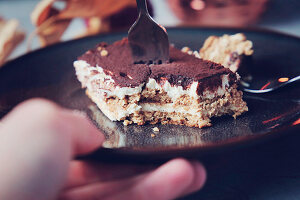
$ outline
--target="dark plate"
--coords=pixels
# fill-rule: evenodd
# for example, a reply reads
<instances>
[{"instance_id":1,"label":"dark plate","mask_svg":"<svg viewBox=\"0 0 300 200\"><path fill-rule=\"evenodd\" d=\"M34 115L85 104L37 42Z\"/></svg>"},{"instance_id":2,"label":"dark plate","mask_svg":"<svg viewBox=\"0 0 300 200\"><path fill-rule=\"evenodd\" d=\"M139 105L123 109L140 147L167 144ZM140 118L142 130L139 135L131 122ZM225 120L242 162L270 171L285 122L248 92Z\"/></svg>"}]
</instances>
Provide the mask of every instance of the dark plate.
<instances>
[{"instance_id":1,"label":"dark plate","mask_svg":"<svg viewBox=\"0 0 300 200\"><path fill-rule=\"evenodd\" d=\"M112 42L126 36L126 33L115 33L106 35L100 35L67 42L45 48L28 54L6 64L0 71L0 117L2 117L18 103L32 97L44 97L52 100L65 107L85 111L105 134L107 139L104 145L106 149L101 149L91 156L92 158L101 157L102 159L116 157L120 160L125 159L165 159L178 156L195 157L210 153L214 153L228 149L256 144L270 138L283 135L299 129L299 125L296 125L300 115L300 89L299 84L279 90L270 94L260 95L251 95L245 94L244 98L248 105L249 111L235 120L228 116L212 119L213 126L203 129L172 125L148 125L142 126L132 125L125 127L122 123L112 122L101 113L94 104L88 99L76 78L72 63L81 54L101 41ZM300 39L286 35L268 31L241 29L185 28L170 28L168 32L172 43L177 47L188 46L197 51L208 36L213 35L231 34L242 31L254 44L254 61L251 71L255 74L256 78L267 79L271 77L282 77L300 73ZM154 133L151 129L156 126L161 130L154 137L150 135Z\"/></svg>"}]
</instances>

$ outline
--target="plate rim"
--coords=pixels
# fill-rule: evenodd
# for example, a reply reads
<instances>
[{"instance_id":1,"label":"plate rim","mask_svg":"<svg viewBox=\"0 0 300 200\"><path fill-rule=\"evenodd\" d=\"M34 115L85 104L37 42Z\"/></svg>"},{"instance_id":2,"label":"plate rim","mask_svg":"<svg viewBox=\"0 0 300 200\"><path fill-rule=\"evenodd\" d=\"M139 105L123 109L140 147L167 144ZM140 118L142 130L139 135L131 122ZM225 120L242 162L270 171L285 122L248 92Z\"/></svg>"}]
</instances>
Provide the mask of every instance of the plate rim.
<instances>
[{"instance_id":1,"label":"plate rim","mask_svg":"<svg viewBox=\"0 0 300 200\"><path fill-rule=\"evenodd\" d=\"M95 153L99 151L108 151L113 154L135 156L144 156L148 155L153 156L165 156L175 154L190 154L193 152L202 153L206 154L226 149L239 148L245 147L257 143L261 143L279 137L284 134L289 135L292 133L299 131L300 124L293 126L286 126L286 123L284 126L277 129L260 134L247 136L242 136L235 138L233 138L229 141L224 141L217 143L212 144L208 144L204 146L192 146L188 148L177 149L170 147L166 148L162 147L158 147L132 148L117 148L113 149L109 148L102 148L98 149ZM177 27L167 27L167 30L172 30L177 31L184 30L192 30L196 31L207 30L224 32L228 31L235 32L240 32L247 33L252 32L262 34L270 34L285 37L296 39L300 42L300 36L297 36L290 34L264 28L250 27L243 28L231 27L205 27L183 26L179 26ZM36 49L30 52L23 55L17 57L5 63L0 69L0 74L2 70L7 68L7 66L33 55L37 53L42 53L47 50L53 48L60 48L61 46L68 45L75 42L82 42L96 38L114 35L126 34L126 31L116 31L114 32L97 34L86 37L74 39L50 45L46 47ZM297 114L297 119L299 116Z\"/></svg>"}]
</instances>

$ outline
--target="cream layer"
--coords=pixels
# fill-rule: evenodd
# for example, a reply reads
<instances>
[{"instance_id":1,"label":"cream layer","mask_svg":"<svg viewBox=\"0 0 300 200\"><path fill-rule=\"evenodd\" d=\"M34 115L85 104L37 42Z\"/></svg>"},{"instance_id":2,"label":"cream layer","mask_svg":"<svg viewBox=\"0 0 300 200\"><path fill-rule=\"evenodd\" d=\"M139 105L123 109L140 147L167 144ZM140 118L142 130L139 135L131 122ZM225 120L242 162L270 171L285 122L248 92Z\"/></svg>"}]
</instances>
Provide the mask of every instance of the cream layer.
<instances>
[{"instance_id":1,"label":"cream layer","mask_svg":"<svg viewBox=\"0 0 300 200\"><path fill-rule=\"evenodd\" d=\"M110 120L115 121L119 121L123 118L128 116L141 110L141 106L137 104L133 103L128 106L125 108L121 107L123 106L116 107L112 107L106 102L101 94L97 94L88 90L88 95L92 100L92 101L96 103L97 105L101 110Z\"/></svg>"},{"instance_id":2,"label":"cream layer","mask_svg":"<svg viewBox=\"0 0 300 200\"><path fill-rule=\"evenodd\" d=\"M187 95L196 99L201 98L199 97L206 99L212 99L219 96L223 96L224 95L226 90L229 86L229 75L221 75L222 83L216 90L212 91L208 89L204 90L204 92L200 95L197 94L197 90L198 86L200 83L196 81L194 81L191 85L191 86L186 89L185 89L181 86L177 86L175 85L173 86L167 81L162 85L156 82L156 80L151 78L147 81L146 88L157 90L161 90L165 91L170 98L174 101L184 95Z\"/></svg>"},{"instance_id":3,"label":"cream layer","mask_svg":"<svg viewBox=\"0 0 300 200\"><path fill-rule=\"evenodd\" d=\"M155 103L141 103L139 104L141 107L141 111L151 112L155 112L155 111L171 113L175 112L178 113L189 114L194 115L201 116L200 114L200 110L196 108L192 109L190 107L186 106L176 106L175 108L173 103L171 103L163 104L163 105Z\"/></svg>"},{"instance_id":4,"label":"cream layer","mask_svg":"<svg viewBox=\"0 0 300 200\"><path fill-rule=\"evenodd\" d=\"M102 67L98 66L92 66L85 61L81 60L79 60L74 62L74 66L76 70L76 74L79 80L82 84L82 87L85 87L91 91L97 92L101 92L106 97L117 97L121 99L122 99L127 95L132 95L141 93L144 83L139 85L138 87L123 87L115 86L115 82L110 75L104 72Z\"/></svg>"}]
</instances>

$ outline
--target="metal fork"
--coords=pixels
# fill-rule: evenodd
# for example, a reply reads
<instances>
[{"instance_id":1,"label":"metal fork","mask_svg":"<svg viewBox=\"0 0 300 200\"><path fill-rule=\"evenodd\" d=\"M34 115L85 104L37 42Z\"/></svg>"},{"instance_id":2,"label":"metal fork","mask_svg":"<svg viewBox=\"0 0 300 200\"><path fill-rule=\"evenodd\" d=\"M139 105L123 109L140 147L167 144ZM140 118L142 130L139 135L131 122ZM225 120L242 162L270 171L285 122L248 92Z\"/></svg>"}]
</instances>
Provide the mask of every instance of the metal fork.
<instances>
[{"instance_id":1,"label":"metal fork","mask_svg":"<svg viewBox=\"0 0 300 200\"><path fill-rule=\"evenodd\" d=\"M169 43L168 36L165 29L154 21L150 15L149 15L147 7L146 0L136 0L139 14L138 18L129 30L128 37L129 43L131 48L133 59L135 64L141 63L146 64L159 64L169 62Z\"/></svg>"},{"instance_id":2,"label":"metal fork","mask_svg":"<svg viewBox=\"0 0 300 200\"><path fill-rule=\"evenodd\" d=\"M257 81L255 81L249 82L242 79L241 78L240 85L240 89L241 89L246 92L253 93L267 93L275 90L287 85L300 81L300 75L297 76L289 78L288 77L278 78L274 78L270 80L261 82Z\"/></svg>"}]
</instances>

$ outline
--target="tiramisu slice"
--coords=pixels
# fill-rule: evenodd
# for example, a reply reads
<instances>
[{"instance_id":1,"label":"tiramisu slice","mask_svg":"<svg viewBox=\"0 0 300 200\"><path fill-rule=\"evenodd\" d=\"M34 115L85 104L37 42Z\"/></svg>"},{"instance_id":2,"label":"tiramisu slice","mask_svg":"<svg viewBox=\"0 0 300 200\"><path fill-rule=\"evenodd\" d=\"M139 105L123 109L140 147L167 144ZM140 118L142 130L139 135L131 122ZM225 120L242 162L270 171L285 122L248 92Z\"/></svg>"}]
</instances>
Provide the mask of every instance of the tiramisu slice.
<instances>
[{"instance_id":1,"label":"tiramisu slice","mask_svg":"<svg viewBox=\"0 0 300 200\"><path fill-rule=\"evenodd\" d=\"M251 41L247 40L245 35L241 33L239 33L232 35L228 35L226 34L220 37L215 36L211 36L207 38L199 52L199 57L205 60L209 60L220 64L234 72L238 70L240 66L242 66L248 62L249 62L249 59L253 53L252 45L253 46Z\"/></svg>"},{"instance_id":2,"label":"tiramisu slice","mask_svg":"<svg viewBox=\"0 0 300 200\"><path fill-rule=\"evenodd\" d=\"M130 49L127 38L110 45L102 43L97 47L87 52L74 62L77 76L90 97L110 120L117 121L123 120L125 124L136 123L140 125L147 123L156 124L154 123L185 125L193 127L199 127L210 126L210 118L227 114L231 115L235 117L248 110L246 104L242 99L242 92L237 90L237 83L238 79L237 74L219 64L203 60L183 52L173 47L170 47L170 63L157 65L133 64Z\"/></svg>"}]
</instances>

